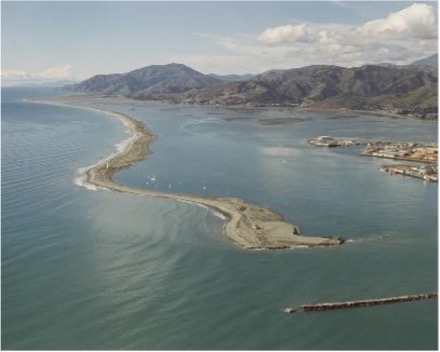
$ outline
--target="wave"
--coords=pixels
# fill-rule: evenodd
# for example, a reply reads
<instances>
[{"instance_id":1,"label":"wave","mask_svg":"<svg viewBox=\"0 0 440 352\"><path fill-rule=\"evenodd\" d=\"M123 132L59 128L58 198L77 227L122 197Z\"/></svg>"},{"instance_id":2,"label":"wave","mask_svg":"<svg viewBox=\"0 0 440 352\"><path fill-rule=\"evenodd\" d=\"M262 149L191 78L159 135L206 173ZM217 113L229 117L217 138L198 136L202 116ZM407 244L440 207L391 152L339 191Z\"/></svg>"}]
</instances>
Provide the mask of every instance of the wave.
<instances>
[{"instance_id":1,"label":"wave","mask_svg":"<svg viewBox=\"0 0 440 352\"><path fill-rule=\"evenodd\" d=\"M126 128L124 132L128 134L132 134L131 127L128 121L123 118L122 118L118 115L117 115L110 113L111 116L115 117L120 121L121 121L124 126Z\"/></svg>"},{"instance_id":2,"label":"wave","mask_svg":"<svg viewBox=\"0 0 440 352\"><path fill-rule=\"evenodd\" d=\"M128 147L131 142L137 138L137 136L135 135L125 140L119 142L115 144L116 153L111 154L111 155L103 160L104 161L106 161L113 157L122 152Z\"/></svg>"},{"instance_id":3,"label":"wave","mask_svg":"<svg viewBox=\"0 0 440 352\"><path fill-rule=\"evenodd\" d=\"M220 212L214 208L195 202L180 199L179 201L183 203L187 203L193 205L195 205L201 208L203 208L207 210L213 214L217 217L223 220L226 220L226 217Z\"/></svg>"},{"instance_id":4,"label":"wave","mask_svg":"<svg viewBox=\"0 0 440 352\"><path fill-rule=\"evenodd\" d=\"M87 182L87 176L86 171L87 173L88 168L81 168L76 171L77 176L73 179L74 184L80 187L83 187L89 190L96 191L98 190L98 187Z\"/></svg>"},{"instance_id":5,"label":"wave","mask_svg":"<svg viewBox=\"0 0 440 352\"><path fill-rule=\"evenodd\" d=\"M94 191L101 190L105 190L109 191L109 189L103 187L99 187L92 184L87 181L87 171L94 167L97 164L86 167L83 167L76 170L76 175L73 181L74 184L80 187L83 187L89 190Z\"/></svg>"},{"instance_id":6,"label":"wave","mask_svg":"<svg viewBox=\"0 0 440 352\"><path fill-rule=\"evenodd\" d=\"M226 220L227 219L226 216L219 212L214 210L211 210L212 213L217 217L223 220Z\"/></svg>"},{"instance_id":7,"label":"wave","mask_svg":"<svg viewBox=\"0 0 440 352\"><path fill-rule=\"evenodd\" d=\"M117 119L121 121L127 129L124 131L131 134L130 138L117 142L114 146L115 151L108 156L100 160L94 164L89 166L79 168L76 172L76 176L73 181L75 185L89 189L95 191L99 189L110 190L104 187L100 187L87 182L87 172L98 165L109 161L113 158L121 153L128 148L132 142L138 138L138 133L134 133L131 131L131 127L128 121L120 117L116 114L108 112L103 110L103 112L117 117Z\"/></svg>"},{"instance_id":8,"label":"wave","mask_svg":"<svg viewBox=\"0 0 440 352\"><path fill-rule=\"evenodd\" d=\"M104 187L99 187L87 182L87 172L98 165L106 162L110 160L117 155L121 153L128 148L131 142L136 139L136 135L134 135L129 138L122 141L116 143L114 147L116 151L105 158L100 160L94 164L89 166L78 168L76 171L76 175L73 181L74 184L80 187L84 187L89 190L95 191L99 189L106 190L110 190Z\"/></svg>"}]
</instances>

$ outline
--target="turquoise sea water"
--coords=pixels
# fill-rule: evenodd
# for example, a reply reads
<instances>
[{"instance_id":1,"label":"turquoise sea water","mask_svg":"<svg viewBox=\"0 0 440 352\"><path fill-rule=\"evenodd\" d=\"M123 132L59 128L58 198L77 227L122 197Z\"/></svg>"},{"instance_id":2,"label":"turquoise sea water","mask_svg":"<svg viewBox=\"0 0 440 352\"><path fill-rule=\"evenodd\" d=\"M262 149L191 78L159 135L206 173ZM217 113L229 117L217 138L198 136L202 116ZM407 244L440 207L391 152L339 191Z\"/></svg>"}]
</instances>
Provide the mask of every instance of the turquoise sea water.
<instances>
[{"instance_id":1,"label":"turquoise sea water","mask_svg":"<svg viewBox=\"0 0 440 352\"><path fill-rule=\"evenodd\" d=\"M380 307L320 313L289 315L279 312L284 307L318 302L370 298L437 291L437 185L410 178L394 177L376 170L385 160L358 157L359 149L316 149L306 145L305 139L324 134L328 135L428 142L437 140L437 124L409 120L360 115L342 118L336 113L277 110L243 110L188 107L112 105L111 109L128 113L145 122L158 137L149 159L117 175L116 180L138 187L148 187L164 191L239 197L278 211L309 235L338 235L354 240L340 247L274 252L245 252L229 243L222 232L222 219L205 209L194 205L134 196L102 190L94 191L79 186L78 169L94 163L115 151L115 144L129 137L121 123L101 113L80 109L23 103L22 98L57 94L51 90L11 88L2 91L2 348L11 349L437 349L437 302L418 302ZM308 121L292 126L259 126L255 118L302 117Z\"/></svg>"}]
</instances>

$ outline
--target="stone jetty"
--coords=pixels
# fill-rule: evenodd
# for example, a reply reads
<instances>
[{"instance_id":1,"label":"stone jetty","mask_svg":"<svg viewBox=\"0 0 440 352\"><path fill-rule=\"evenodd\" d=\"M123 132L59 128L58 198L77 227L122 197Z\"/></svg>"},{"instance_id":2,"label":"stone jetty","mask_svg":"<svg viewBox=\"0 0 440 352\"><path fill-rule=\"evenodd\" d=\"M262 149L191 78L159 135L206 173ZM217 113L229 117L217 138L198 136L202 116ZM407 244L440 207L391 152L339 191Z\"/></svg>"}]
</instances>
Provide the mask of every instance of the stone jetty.
<instances>
[{"instance_id":1,"label":"stone jetty","mask_svg":"<svg viewBox=\"0 0 440 352\"><path fill-rule=\"evenodd\" d=\"M352 301L341 302L323 303L307 305L303 305L297 308L285 308L283 311L286 313L295 313L299 312L304 313L321 311L336 310L353 308L366 307L376 306L390 304L407 302L423 300L438 300L438 293L430 293L428 294L422 294L408 295L385 298L364 300Z\"/></svg>"}]
</instances>

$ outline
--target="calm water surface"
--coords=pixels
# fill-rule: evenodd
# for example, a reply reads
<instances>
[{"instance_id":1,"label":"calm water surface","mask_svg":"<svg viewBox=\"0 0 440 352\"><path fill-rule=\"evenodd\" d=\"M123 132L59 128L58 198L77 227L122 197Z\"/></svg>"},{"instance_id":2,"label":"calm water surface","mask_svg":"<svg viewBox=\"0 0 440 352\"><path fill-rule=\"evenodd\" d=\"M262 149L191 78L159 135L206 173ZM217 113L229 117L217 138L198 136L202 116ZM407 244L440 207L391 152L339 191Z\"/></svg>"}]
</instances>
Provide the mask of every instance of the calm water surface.
<instances>
[{"instance_id":1,"label":"calm water surface","mask_svg":"<svg viewBox=\"0 0 440 352\"><path fill-rule=\"evenodd\" d=\"M437 302L419 302L373 308L290 316L279 311L282 307L313 303L437 291L437 185L410 178L394 177L376 170L383 160L358 157L359 149L318 149L309 147L304 139L321 135L429 142L437 140L437 126L431 123L371 116L342 117L335 113L276 110L243 110L184 107L112 105L111 109L128 113L145 122L158 137L149 159L118 174L115 179L126 184L165 191L220 196L237 196L278 211L309 235L339 235L354 241L337 248L303 249L280 252L245 252L231 245L222 233L223 220L205 209L194 205L134 196L102 190L94 191L78 186L78 169L92 164L115 151L115 144L129 137L121 123L103 114L82 109L23 103L22 98L57 94L51 90L11 88L2 90L2 346L6 349L437 349ZM289 126L260 126L255 118L302 117L306 122Z\"/></svg>"}]
</instances>

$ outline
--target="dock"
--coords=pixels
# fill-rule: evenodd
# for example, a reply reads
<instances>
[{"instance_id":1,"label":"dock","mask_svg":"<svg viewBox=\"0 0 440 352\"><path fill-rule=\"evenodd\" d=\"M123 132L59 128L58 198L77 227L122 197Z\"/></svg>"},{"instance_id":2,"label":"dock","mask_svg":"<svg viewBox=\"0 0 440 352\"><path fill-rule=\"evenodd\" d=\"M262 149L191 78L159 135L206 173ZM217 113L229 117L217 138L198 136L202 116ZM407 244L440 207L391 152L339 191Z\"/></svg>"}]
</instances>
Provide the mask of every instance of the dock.
<instances>
[{"instance_id":1,"label":"dock","mask_svg":"<svg viewBox=\"0 0 440 352\"><path fill-rule=\"evenodd\" d=\"M282 312L289 313L304 313L322 311L367 307L399 303L423 300L438 300L438 293L430 293L428 294L420 294L399 296L386 298L374 299L352 301L340 302L323 303L307 305L303 305L297 308L285 308Z\"/></svg>"}]
</instances>

